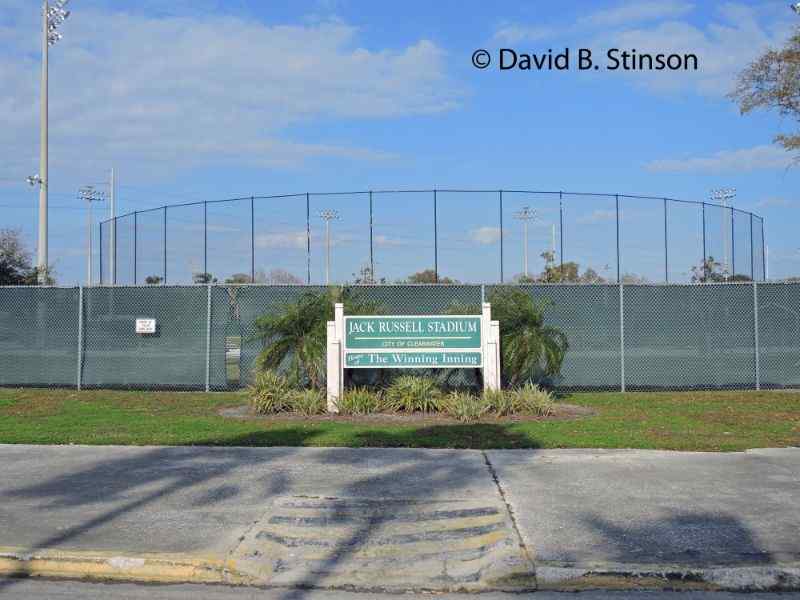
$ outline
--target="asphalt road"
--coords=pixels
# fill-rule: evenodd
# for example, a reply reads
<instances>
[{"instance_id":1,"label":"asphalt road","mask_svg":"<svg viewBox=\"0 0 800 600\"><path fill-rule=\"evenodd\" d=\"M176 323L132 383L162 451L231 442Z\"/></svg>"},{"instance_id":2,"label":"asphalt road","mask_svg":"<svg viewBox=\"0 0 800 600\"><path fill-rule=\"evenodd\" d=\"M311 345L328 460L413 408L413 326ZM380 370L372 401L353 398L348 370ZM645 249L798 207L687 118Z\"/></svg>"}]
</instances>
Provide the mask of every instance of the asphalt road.
<instances>
[{"instance_id":1,"label":"asphalt road","mask_svg":"<svg viewBox=\"0 0 800 600\"><path fill-rule=\"evenodd\" d=\"M39 581L35 580L19 580L13 585L5 588L2 597L9 600L40 600L44 599L63 600L199 600L371 600L378 597L387 600L403 599L470 600L517 600L525 597L534 600L742 600L742 594L714 592L615 592L591 591L576 593L538 592L531 594L511 594L493 593L476 595L472 594L455 594L439 595L423 594L383 595L334 591L236 588L219 586L182 585L166 586ZM800 594L766 594L748 594L745 600L785 600L800 598Z\"/></svg>"}]
</instances>

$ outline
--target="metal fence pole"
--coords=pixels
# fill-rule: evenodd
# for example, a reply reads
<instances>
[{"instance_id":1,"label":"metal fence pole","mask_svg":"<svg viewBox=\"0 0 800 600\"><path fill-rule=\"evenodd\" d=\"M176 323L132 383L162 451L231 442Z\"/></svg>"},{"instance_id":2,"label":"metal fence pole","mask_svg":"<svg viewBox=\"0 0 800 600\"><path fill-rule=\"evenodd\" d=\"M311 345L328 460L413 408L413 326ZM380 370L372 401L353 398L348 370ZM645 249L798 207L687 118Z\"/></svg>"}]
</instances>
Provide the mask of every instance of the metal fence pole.
<instances>
[{"instance_id":1,"label":"metal fence pole","mask_svg":"<svg viewBox=\"0 0 800 600\"><path fill-rule=\"evenodd\" d=\"M166 285L167 281L167 208L165 205L163 213L163 284Z\"/></svg>"},{"instance_id":2,"label":"metal fence pole","mask_svg":"<svg viewBox=\"0 0 800 600\"><path fill-rule=\"evenodd\" d=\"M113 221L112 227L113 241L112 256L111 271L111 282L113 286L117 284L116 268L117 260L117 217L115 217Z\"/></svg>"},{"instance_id":3,"label":"metal fence pole","mask_svg":"<svg viewBox=\"0 0 800 600\"><path fill-rule=\"evenodd\" d=\"M766 264L765 237L764 230L764 221L763 217L760 217L761 227L761 235L762 237L761 241L762 251L762 281L766 281L767 277Z\"/></svg>"},{"instance_id":4,"label":"metal fence pole","mask_svg":"<svg viewBox=\"0 0 800 600\"><path fill-rule=\"evenodd\" d=\"M736 273L735 262L735 224L734 226L735 214L734 210L731 206L731 245L731 277L734 277Z\"/></svg>"},{"instance_id":5,"label":"metal fence pole","mask_svg":"<svg viewBox=\"0 0 800 600\"><path fill-rule=\"evenodd\" d=\"M376 279L374 263L374 255L373 232L373 193L370 189L369 194L369 236L370 246L369 250L370 262L370 276L372 280L372 284L376 282Z\"/></svg>"},{"instance_id":6,"label":"metal fence pole","mask_svg":"<svg viewBox=\"0 0 800 600\"><path fill-rule=\"evenodd\" d=\"M749 216L750 240L750 272L751 280L755 282L754 269L754 251L753 228L753 214L749 212Z\"/></svg>"},{"instance_id":7,"label":"metal fence pole","mask_svg":"<svg viewBox=\"0 0 800 600\"><path fill-rule=\"evenodd\" d=\"M563 281L564 255L564 242L563 215L563 192L559 192L559 220L560 254L560 264L561 278Z\"/></svg>"},{"instance_id":8,"label":"metal fence pole","mask_svg":"<svg viewBox=\"0 0 800 600\"><path fill-rule=\"evenodd\" d=\"M617 194L615 195L616 217L616 246L617 282L621 282L620 263L620 220L619 199L619 195Z\"/></svg>"},{"instance_id":9,"label":"metal fence pole","mask_svg":"<svg viewBox=\"0 0 800 600\"><path fill-rule=\"evenodd\" d=\"M499 213L500 235L500 282L504 284L504 245L503 236L504 232L503 223L503 191L499 189Z\"/></svg>"},{"instance_id":10,"label":"metal fence pole","mask_svg":"<svg viewBox=\"0 0 800 600\"><path fill-rule=\"evenodd\" d=\"M758 285L755 279L752 283L753 287L753 304L754 326L754 356L755 378L755 384L756 390L761 390L760 379L760 350L759 327L759 313L758 290Z\"/></svg>"},{"instance_id":11,"label":"metal fence pole","mask_svg":"<svg viewBox=\"0 0 800 600\"><path fill-rule=\"evenodd\" d=\"M100 285L103 285L103 230L102 223L98 224L99 230L99 281Z\"/></svg>"},{"instance_id":12,"label":"metal fence pole","mask_svg":"<svg viewBox=\"0 0 800 600\"><path fill-rule=\"evenodd\" d=\"M78 292L78 342L77 365L77 390L81 391L82 383L83 344L83 287L79 285Z\"/></svg>"},{"instance_id":13,"label":"metal fence pole","mask_svg":"<svg viewBox=\"0 0 800 600\"><path fill-rule=\"evenodd\" d=\"M668 222L667 213L668 207L667 200L665 197L663 200L664 226L664 258L665 278L665 282L669 284L668 252Z\"/></svg>"},{"instance_id":14,"label":"metal fence pole","mask_svg":"<svg viewBox=\"0 0 800 600\"><path fill-rule=\"evenodd\" d=\"M306 192L306 203L307 247L307 284L311 285L311 240L310 217L310 194Z\"/></svg>"},{"instance_id":15,"label":"metal fence pole","mask_svg":"<svg viewBox=\"0 0 800 600\"><path fill-rule=\"evenodd\" d=\"M251 283L255 283L255 241L254 212L254 198L252 195L250 199L251 219Z\"/></svg>"},{"instance_id":16,"label":"metal fence pole","mask_svg":"<svg viewBox=\"0 0 800 600\"><path fill-rule=\"evenodd\" d=\"M138 211L134 211L134 216L133 247L134 260L133 261L133 279L134 285L138 285L138 217Z\"/></svg>"},{"instance_id":17,"label":"metal fence pole","mask_svg":"<svg viewBox=\"0 0 800 600\"><path fill-rule=\"evenodd\" d=\"M210 370L211 348L211 328L212 318L211 314L212 284L207 284L207 312L206 335L206 354L205 377L205 391L210 392Z\"/></svg>"},{"instance_id":18,"label":"metal fence pole","mask_svg":"<svg viewBox=\"0 0 800 600\"><path fill-rule=\"evenodd\" d=\"M203 201L203 206L204 227L203 250L204 257L203 261L203 279L206 279L208 275L207 256L207 201Z\"/></svg>"},{"instance_id":19,"label":"metal fence pole","mask_svg":"<svg viewBox=\"0 0 800 600\"><path fill-rule=\"evenodd\" d=\"M438 265L438 215L437 194L437 190L433 189L434 223L434 265L435 281L437 284L439 280Z\"/></svg>"},{"instance_id":20,"label":"metal fence pole","mask_svg":"<svg viewBox=\"0 0 800 600\"><path fill-rule=\"evenodd\" d=\"M703 255L701 264L702 266L703 278L704 283L708 276L706 258L707 260L706 237L706 213L705 208L706 204L704 201L702 204L702 251Z\"/></svg>"},{"instance_id":21,"label":"metal fence pole","mask_svg":"<svg viewBox=\"0 0 800 600\"><path fill-rule=\"evenodd\" d=\"M619 285L619 310L620 332L620 363L621 385L621 392L626 392L625 369L625 352L624 329L624 285L620 280Z\"/></svg>"}]
</instances>

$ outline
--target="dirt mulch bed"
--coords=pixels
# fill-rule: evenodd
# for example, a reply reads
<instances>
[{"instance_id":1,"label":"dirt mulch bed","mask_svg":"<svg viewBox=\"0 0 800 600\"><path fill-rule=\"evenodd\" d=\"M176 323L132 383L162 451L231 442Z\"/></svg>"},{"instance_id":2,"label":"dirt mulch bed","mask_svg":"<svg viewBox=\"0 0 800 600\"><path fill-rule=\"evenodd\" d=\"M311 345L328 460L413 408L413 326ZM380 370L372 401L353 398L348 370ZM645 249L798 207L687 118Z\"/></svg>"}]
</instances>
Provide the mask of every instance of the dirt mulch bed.
<instances>
[{"instance_id":1,"label":"dirt mulch bed","mask_svg":"<svg viewBox=\"0 0 800 600\"><path fill-rule=\"evenodd\" d=\"M466 423L446 415L432 413L428 414L418 413L409 414L405 413L378 413L366 415L353 416L328 414L308 416L297 413L281 413L269 415L256 414L249 405L220 409L219 416L235 419L275 422L345 422L349 423L378 425L382 424L393 425L464 424ZM503 417L486 416L467 424L480 423L490 424L541 421L558 421L579 419L597 415L598 411L588 407L564 403L558 403L554 408L553 413L547 417L528 415L516 415Z\"/></svg>"}]
</instances>

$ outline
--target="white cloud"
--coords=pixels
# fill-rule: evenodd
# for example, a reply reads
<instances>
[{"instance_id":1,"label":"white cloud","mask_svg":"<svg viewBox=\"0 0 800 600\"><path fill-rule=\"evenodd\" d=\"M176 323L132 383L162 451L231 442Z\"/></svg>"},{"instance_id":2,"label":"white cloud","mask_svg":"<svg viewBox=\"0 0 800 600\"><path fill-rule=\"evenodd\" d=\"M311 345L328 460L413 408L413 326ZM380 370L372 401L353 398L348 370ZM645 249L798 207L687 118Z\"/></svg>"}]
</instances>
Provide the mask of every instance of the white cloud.
<instances>
[{"instance_id":1,"label":"white cloud","mask_svg":"<svg viewBox=\"0 0 800 600\"><path fill-rule=\"evenodd\" d=\"M601 28L610 28L669 18L674 18L686 15L695 7L692 3L681 0L651 0L635 2L631 1L621 3L614 7L595 11L577 19L574 23L560 26L552 25L531 25L504 21L493 34L493 41L511 44L523 43L534 43L553 38L559 35L572 35Z\"/></svg>"},{"instance_id":2,"label":"white cloud","mask_svg":"<svg viewBox=\"0 0 800 600\"><path fill-rule=\"evenodd\" d=\"M462 94L447 74L445 51L425 38L395 50L359 48L357 28L334 20L302 25L266 25L257 21L203 13L189 17L170 16L158 18L83 7L63 25L64 40L51 49L51 164L56 168L95 170L97 165L126 162L129 175L135 163L143 175L224 162L261 166L295 166L312 157L334 157L360 161L390 158L387 153L331 139L291 140L285 130L294 125L339 118L356 119L390 118L447 111L457 107ZM0 143L9 157L22 157L6 167L25 173L35 164L38 138L38 53L35 46L36 26L19 7L29 5L21 0L12 0L9 25L0 27Z\"/></svg>"},{"instance_id":3,"label":"white cloud","mask_svg":"<svg viewBox=\"0 0 800 600\"><path fill-rule=\"evenodd\" d=\"M374 245L382 247L393 247L404 246L409 245L408 241L389 237L385 235L374 235Z\"/></svg>"},{"instance_id":4,"label":"white cloud","mask_svg":"<svg viewBox=\"0 0 800 600\"><path fill-rule=\"evenodd\" d=\"M681 159L665 159L653 161L644 166L647 171L659 173L692 173L711 174L735 172L748 172L757 170L784 169L790 166L793 160L790 154L776 146L766 145L761 145L746 149L721 151L707 157L697 157Z\"/></svg>"},{"instance_id":5,"label":"white cloud","mask_svg":"<svg viewBox=\"0 0 800 600\"><path fill-rule=\"evenodd\" d=\"M499 227L484 226L479 228L470 230L469 233L469 239L474 242L481 245L490 245L499 242L501 235L501 231Z\"/></svg>"},{"instance_id":6,"label":"white cloud","mask_svg":"<svg viewBox=\"0 0 800 600\"><path fill-rule=\"evenodd\" d=\"M766 198L761 200L757 202L755 206L758 208L785 207L794 205L795 201L785 198L777 197L772 198Z\"/></svg>"},{"instance_id":7,"label":"white cloud","mask_svg":"<svg viewBox=\"0 0 800 600\"><path fill-rule=\"evenodd\" d=\"M278 248L301 249L305 249L307 245L307 231L296 231L294 232L285 232L260 234L255 237L255 245L259 248Z\"/></svg>"},{"instance_id":8,"label":"white cloud","mask_svg":"<svg viewBox=\"0 0 800 600\"><path fill-rule=\"evenodd\" d=\"M651 0L647 1L634 1L624 2L612 8L600 10L590 14L578 20L578 25L592 28L615 27L650 21L681 17L691 12L695 6L691 3L679 0Z\"/></svg>"},{"instance_id":9,"label":"white cloud","mask_svg":"<svg viewBox=\"0 0 800 600\"><path fill-rule=\"evenodd\" d=\"M604 60L607 49L636 50L637 54L695 54L698 58L698 71L614 72L615 77L623 77L657 94L691 91L710 96L722 96L731 90L738 72L768 47L777 47L784 42L791 28L790 20L777 14L769 7L754 7L731 2L720 5L705 24L699 26L695 19L690 20L695 4L681 0L649 0L641 2L630 0L611 8L592 12L572 23L553 24L530 26L523 23L504 23L495 31L494 41L510 43L535 42L559 38L559 44L592 48L595 57Z\"/></svg>"}]
</instances>

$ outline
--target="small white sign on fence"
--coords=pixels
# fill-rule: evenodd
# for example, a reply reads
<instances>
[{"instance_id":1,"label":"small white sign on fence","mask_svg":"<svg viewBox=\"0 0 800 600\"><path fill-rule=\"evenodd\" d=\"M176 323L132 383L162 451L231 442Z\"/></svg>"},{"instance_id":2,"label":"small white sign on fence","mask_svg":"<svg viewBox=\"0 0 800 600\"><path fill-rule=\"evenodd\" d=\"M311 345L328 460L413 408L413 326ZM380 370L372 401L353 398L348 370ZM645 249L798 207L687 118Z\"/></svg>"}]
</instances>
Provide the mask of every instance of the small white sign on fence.
<instances>
[{"instance_id":1,"label":"small white sign on fence","mask_svg":"<svg viewBox=\"0 0 800 600\"><path fill-rule=\"evenodd\" d=\"M156 334L156 319L148 318L141 318L136 320L135 325L135 332L138 334Z\"/></svg>"}]
</instances>

